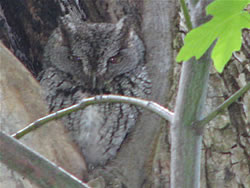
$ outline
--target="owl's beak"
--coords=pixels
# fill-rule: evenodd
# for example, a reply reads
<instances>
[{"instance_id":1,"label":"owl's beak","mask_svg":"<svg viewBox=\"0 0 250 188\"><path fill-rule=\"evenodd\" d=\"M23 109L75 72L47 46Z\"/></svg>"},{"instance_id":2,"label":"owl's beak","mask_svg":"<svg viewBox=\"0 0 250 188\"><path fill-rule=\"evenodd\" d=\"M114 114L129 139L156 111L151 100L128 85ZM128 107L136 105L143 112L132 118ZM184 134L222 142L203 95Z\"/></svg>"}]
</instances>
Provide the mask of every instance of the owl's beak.
<instances>
[{"instance_id":1,"label":"owl's beak","mask_svg":"<svg viewBox=\"0 0 250 188\"><path fill-rule=\"evenodd\" d=\"M97 73L93 71L91 75L90 81L91 87L93 90L97 91L101 91L103 89L104 85L104 78L103 80L100 76L99 78Z\"/></svg>"},{"instance_id":2,"label":"owl's beak","mask_svg":"<svg viewBox=\"0 0 250 188\"><path fill-rule=\"evenodd\" d=\"M92 87L93 89L96 88L96 75L93 71L92 76Z\"/></svg>"}]
</instances>

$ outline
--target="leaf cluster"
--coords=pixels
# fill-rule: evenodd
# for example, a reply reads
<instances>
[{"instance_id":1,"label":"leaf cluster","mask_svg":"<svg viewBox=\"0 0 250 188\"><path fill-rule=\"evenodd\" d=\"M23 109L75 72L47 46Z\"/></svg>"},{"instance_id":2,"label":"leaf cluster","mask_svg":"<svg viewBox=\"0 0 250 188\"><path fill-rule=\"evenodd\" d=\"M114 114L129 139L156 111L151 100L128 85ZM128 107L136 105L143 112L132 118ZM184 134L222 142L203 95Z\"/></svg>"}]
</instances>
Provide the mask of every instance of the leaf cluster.
<instances>
[{"instance_id":1,"label":"leaf cluster","mask_svg":"<svg viewBox=\"0 0 250 188\"><path fill-rule=\"evenodd\" d=\"M250 28L250 14L244 9L249 3L250 5L250 0L216 0L207 6L206 11L208 15L212 15L213 17L210 21L190 31L186 36L184 40L184 45L181 49L176 59L178 62L182 61L186 61L194 56L199 59L213 43L216 39L216 43L212 51L211 56L215 67L217 71L221 73L227 63L231 57L234 51L239 51L241 47L242 43L242 37L241 30L244 28Z\"/></svg>"}]
</instances>

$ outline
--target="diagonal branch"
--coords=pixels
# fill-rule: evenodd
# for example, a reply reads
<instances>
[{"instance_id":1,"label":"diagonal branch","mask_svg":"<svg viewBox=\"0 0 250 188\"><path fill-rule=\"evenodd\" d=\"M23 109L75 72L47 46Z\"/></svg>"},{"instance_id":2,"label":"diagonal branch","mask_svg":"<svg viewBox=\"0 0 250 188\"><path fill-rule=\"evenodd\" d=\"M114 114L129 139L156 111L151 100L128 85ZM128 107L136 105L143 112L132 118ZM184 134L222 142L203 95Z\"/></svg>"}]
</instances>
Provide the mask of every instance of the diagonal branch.
<instances>
[{"instance_id":1,"label":"diagonal branch","mask_svg":"<svg viewBox=\"0 0 250 188\"><path fill-rule=\"evenodd\" d=\"M155 113L166 120L172 122L173 116L174 116L173 112L172 112L160 105L152 101L150 101L133 97L122 96L116 95L101 95L93 97L87 98L82 99L79 103L53 113L47 116L41 118L33 122L26 127L11 136L18 139L35 129L53 120L55 120L71 113L85 108L90 105L96 104L107 103L126 103L131 104L142 107Z\"/></svg>"},{"instance_id":2,"label":"diagonal branch","mask_svg":"<svg viewBox=\"0 0 250 188\"><path fill-rule=\"evenodd\" d=\"M220 113L228 107L240 97L246 92L250 89L250 83L249 83L244 86L244 87L239 90L229 98L220 105L213 111L206 116L206 117L199 121L196 121L194 124L194 126L202 128L210 121L213 119Z\"/></svg>"},{"instance_id":3,"label":"diagonal branch","mask_svg":"<svg viewBox=\"0 0 250 188\"><path fill-rule=\"evenodd\" d=\"M65 187L76 188L90 188L89 186L78 179L58 166L23 144L4 133L0 131L0 162L5 164L12 170L14 170L18 172L22 175L38 185L39 186L45 188L52 188L50 187L57 188Z\"/></svg>"}]
</instances>

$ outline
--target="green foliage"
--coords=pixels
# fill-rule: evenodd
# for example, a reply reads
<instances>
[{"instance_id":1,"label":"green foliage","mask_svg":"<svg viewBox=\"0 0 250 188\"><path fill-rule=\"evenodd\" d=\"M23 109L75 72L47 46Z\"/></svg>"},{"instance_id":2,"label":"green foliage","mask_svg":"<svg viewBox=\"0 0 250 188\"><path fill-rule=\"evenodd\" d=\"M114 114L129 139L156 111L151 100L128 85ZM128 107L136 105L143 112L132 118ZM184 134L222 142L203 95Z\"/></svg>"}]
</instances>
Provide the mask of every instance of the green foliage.
<instances>
[{"instance_id":1,"label":"green foliage","mask_svg":"<svg viewBox=\"0 0 250 188\"><path fill-rule=\"evenodd\" d=\"M233 51L239 51L242 43L241 30L244 28L250 28L250 14L246 11L242 10L250 3L250 0L216 0L208 5L206 9L207 14L214 16L210 21L194 29L186 35L184 40L184 44L176 58L177 62L186 61L194 56L198 59L202 56L217 38L216 44L212 52L211 56L214 62L214 66L218 72L222 72L224 68L231 56Z\"/></svg>"}]
</instances>

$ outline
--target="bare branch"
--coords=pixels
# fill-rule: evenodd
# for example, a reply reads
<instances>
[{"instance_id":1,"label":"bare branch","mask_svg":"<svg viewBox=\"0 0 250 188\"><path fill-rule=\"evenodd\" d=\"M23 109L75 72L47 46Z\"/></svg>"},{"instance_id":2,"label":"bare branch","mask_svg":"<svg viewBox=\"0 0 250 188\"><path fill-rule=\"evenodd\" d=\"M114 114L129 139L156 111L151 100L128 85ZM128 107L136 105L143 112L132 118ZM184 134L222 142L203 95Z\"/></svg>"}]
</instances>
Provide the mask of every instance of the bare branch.
<instances>
[{"instance_id":1,"label":"bare branch","mask_svg":"<svg viewBox=\"0 0 250 188\"><path fill-rule=\"evenodd\" d=\"M71 113L85 108L90 105L96 104L107 103L126 103L131 104L142 107L155 113L166 120L172 122L173 116L173 112L172 112L160 105L152 101L150 101L133 97L122 96L116 95L100 95L94 97L86 98L82 99L79 103L53 113L47 116L41 118L33 122L26 127L11 136L15 137L14 138L18 139L35 129L46 123L50 121L55 120Z\"/></svg>"},{"instance_id":2,"label":"bare branch","mask_svg":"<svg viewBox=\"0 0 250 188\"><path fill-rule=\"evenodd\" d=\"M220 105L213 111L206 116L206 117L199 121L194 122L194 126L202 128L210 121L213 119L220 113L227 108L240 97L246 92L250 89L250 83L244 86L244 87L239 90L229 98Z\"/></svg>"}]
</instances>

